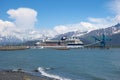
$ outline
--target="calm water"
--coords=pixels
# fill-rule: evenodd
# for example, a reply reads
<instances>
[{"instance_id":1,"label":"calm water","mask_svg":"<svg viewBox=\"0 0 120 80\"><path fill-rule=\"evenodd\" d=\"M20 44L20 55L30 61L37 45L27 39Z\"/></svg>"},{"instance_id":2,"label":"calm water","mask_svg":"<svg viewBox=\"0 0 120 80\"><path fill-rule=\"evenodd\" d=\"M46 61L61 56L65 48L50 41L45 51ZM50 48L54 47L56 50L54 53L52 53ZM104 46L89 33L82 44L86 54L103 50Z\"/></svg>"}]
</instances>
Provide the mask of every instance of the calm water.
<instances>
[{"instance_id":1,"label":"calm water","mask_svg":"<svg viewBox=\"0 0 120 80\"><path fill-rule=\"evenodd\" d=\"M16 69L21 68L25 70L26 71L32 72L34 70L39 68L40 73L37 75L42 75L50 77L54 77L63 80L68 80L66 79L75 80L120 80L120 48L116 48L112 49L80 49L62 50L46 49L33 49L17 51L0 51L0 69Z\"/></svg>"}]
</instances>

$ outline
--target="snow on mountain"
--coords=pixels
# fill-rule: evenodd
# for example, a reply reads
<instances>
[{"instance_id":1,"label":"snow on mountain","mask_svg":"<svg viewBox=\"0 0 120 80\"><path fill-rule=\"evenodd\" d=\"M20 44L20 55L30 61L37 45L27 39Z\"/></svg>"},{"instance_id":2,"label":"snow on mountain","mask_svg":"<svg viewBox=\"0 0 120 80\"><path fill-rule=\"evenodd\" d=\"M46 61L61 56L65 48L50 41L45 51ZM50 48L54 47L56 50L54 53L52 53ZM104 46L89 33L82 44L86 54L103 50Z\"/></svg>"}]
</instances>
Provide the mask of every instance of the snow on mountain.
<instances>
[{"instance_id":1,"label":"snow on mountain","mask_svg":"<svg viewBox=\"0 0 120 80\"><path fill-rule=\"evenodd\" d=\"M120 45L120 24L119 23L115 25L107 28L94 30L82 36L80 36L80 39L86 44L95 42L94 38L91 37L94 36L100 39L102 34L105 34L106 35L106 39L108 39L109 40L110 38L110 41L106 41L108 45L113 45L117 46Z\"/></svg>"},{"instance_id":2,"label":"snow on mountain","mask_svg":"<svg viewBox=\"0 0 120 80\"><path fill-rule=\"evenodd\" d=\"M117 34L120 33L120 24L119 23L111 28L113 28L113 34Z\"/></svg>"},{"instance_id":3,"label":"snow on mountain","mask_svg":"<svg viewBox=\"0 0 120 80\"><path fill-rule=\"evenodd\" d=\"M103 34L108 35L108 36L120 33L120 24L119 23L115 25L107 28L103 28L90 31L91 32L86 32L86 33L79 36L79 37L88 36L101 36Z\"/></svg>"},{"instance_id":4,"label":"snow on mountain","mask_svg":"<svg viewBox=\"0 0 120 80\"><path fill-rule=\"evenodd\" d=\"M57 37L56 35L54 39L60 39L60 37L65 36L70 37L75 36L73 37L78 37L91 36L99 36L103 34L107 35L111 35L115 34L120 33L120 24L119 23L115 25L110 27L97 29L93 30L83 31L79 30L73 31L75 30L61 34L58 34Z\"/></svg>"},{"instance_id":5,"label":"snow on mountain","mask_svg":"<svg viewBox=\"0 0 120 80\"><path fill-rule=\"evenodd\" d=\"M120 30L116 31L115 30L114 34L120 33Z\"/></svg>"},{"instance_id":6,"label":"snow on mountain","mask_svg":"<svg viewBox=\"0 0 120 80\"><path fill-rule=\"evenodd\" d=\"M29 29L30 30L26 29L28 30L18 29L14 29L10 30L0 31L0 44L4 44L3 43L5 44L10 43L14 44L15 43L19 43L27 41L40 40L47 38L53 38L55 35L53 31L49 30L50 31L43 30Z\"/></svg>"},{"instance_id":7,"label":"snow on mountain","mask_svg":"<svg viewBox=\"0 0 120 80\"><path fill-rule=\"evenodd\" d=\"M11 31L9 30L5 30L4 32L0 32L0 44L15 43L19 43L27 41L40 40L47 38L58 39L62 39L60 38L64 36L71 37L79 37L82 41L86 43L87 41L87 43L91 42L91 36L102 36L100 35L104 34L108 36L112 36L116 34L120 34L120 25L119 23L115 25L107 28L98 29L90 31L86 31L82 32L80 30L67 32L68 33L59 34L55 35L57 34L53 31L51 30L45 31L47 30L40 31L42 30L37 30L33 29L32 31L32 29L28 30L22 30L18 29L18 30L16 29Z\"/></svg>"},{"instance_id":8,"label":"snow on mountain","mask_svg":"<svg viewBox=\"0 0 120 80\"><path fill-rule=\"evenodd\" d=\"M112 39L111 42L112 45L117 44L118 46L118 43L115 43L118 42L120 43L120 39L119 41L120 37L120 24L119 23L115 25L107 28L96 29L96 30L82 32L78 30L79 31L74 31L62 34L56 36L54 39L59 39L64 36L70 37L75 36L73 37L78 37L82 40L80 41L83 41L84 44L88 44L94 42L95 40L91 37L94 36L100 38L102 34L105 34L106 36L111 38ZM116 42L114 41L116 40Z\"/></svg>"}]
</instances>

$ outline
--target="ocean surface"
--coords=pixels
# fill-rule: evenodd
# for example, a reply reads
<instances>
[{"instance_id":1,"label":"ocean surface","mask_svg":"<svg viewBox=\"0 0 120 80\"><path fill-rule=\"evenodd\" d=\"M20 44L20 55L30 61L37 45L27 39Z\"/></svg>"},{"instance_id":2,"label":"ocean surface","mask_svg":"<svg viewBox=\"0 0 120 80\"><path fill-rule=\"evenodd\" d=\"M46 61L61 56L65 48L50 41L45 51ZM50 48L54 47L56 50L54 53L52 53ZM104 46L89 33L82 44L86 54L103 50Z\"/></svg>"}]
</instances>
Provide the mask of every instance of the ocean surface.
<instances>
[{"instance_id":1,"label":"ocean surface","mask_svg":"<svg viewBox=\"0 0 120 80\"><path fill-rule=\"evenodd\" d=\"M46 49L30 49L26 50L10 51L0 51L0 69L18 69L20 68L35 75L40 75L58 79L61 80L120 80L120 48L101 49L90 49L84 48L82 49L76 49L64 50ZM34 73L33 70L37 70L36 69L40 71L38 73Z\"/></svg>"}]
</instances>

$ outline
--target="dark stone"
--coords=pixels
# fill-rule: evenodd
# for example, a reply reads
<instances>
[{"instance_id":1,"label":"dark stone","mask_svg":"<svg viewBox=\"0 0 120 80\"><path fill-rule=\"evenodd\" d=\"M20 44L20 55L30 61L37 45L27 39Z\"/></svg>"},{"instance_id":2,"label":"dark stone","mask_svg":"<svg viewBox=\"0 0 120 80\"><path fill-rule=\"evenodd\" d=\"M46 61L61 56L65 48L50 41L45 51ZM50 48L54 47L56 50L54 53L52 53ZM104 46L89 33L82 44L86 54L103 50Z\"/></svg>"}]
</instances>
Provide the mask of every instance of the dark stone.
<instances>
[{"instance_id":1,"label":"dark stone","mask_svg":"<svg viewBox=\"0 0 120 80\"><path fill-rule=\"evenodd\" d=\"M33 70L33 72L39 72L39 70Z\"/></svg>"}]
</instances>

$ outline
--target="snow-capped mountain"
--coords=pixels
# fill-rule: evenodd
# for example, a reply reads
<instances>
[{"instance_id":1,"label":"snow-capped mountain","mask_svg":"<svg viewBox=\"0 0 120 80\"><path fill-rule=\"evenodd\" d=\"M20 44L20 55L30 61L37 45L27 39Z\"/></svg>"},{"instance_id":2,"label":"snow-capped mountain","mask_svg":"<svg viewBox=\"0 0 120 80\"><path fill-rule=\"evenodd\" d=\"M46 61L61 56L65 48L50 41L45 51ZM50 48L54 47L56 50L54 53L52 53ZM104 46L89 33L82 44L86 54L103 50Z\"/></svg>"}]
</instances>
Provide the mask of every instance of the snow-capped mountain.
<instances>
[{"instance_id":1,"label":"snow-capped mountain","mask_svg":"<svg viewBox=\"0 0 120 80\"><path fill-rule=\"evenodd\" d=\"M14 29L12 30L8 30L0 31L0 45L13 44L13 45L19 43L23 43L28 41L41 40L47 38L53 38L55 34L54 35L51 31L47 31L41 30L43 31L34 29L27 30L29 29L26 30L24 30L22 29L23 30L18 29Z\"/></svg>"},{"instance_id":2,"label":"snow-capped mountain","mask_svg":"<svg viewBox=\"0 0 120 80\"><path fill-rule=\"evenodd\" d=\"M10 44L14 44L21 43L26 41L31 40L41 39L43 36L43 35L36 31L32 30L15 30L11 31L7 30L9 31L6 30L5 32L0 32L0 44L3 45Z\"/></svg>"},{"instance_id":3,"label":"snow-capped mountain","mask_svg":"<svg viewBox=\"0 0 120 80\"><path fill-rule=\"evenodd\" d=\"M87 44L91 43L95 41L93 37L91 36L94 36L100 38L101 38L101 35L104 34L106 35L106 37L111 39L111 41L107 42L111 45L120 45L120 23L119 23L115 25L107 28L97 29L89 32L87 31L83 32L77 31L70 32L63 34L58 35L53 39L60 39L62 36L73 37L71 36L78 37L82 40L80 41L82 41L86 44Z\"/></svg>"},{"instance_id":4,"label":"snow-capped mountain","mask_svg":"<svg viewBox=\"0 0 120 80\"><path fill-rule=\"evenodd\" d=\"M96 41L91 37L94 36L98 38L101 38L102 34L105 34L107 36L105 37L111 39L111 41L108 41L109 44L114 45L115 44L120 45L120 24L119 23L115 25L107 28L94 30L82 36L80 36L80 38L84 43L84 40L86 44L86 42L89 43Z\"/></svg>"},{"instance_id":5,"label":"snow-capped mountain","mask_svg":"<svg viewBox=\"0 0 120 80\"><path fill-rule=\"evenodd\" d=\"M1 36L0 39L0 45L1 45L14 44L15 45L22 42L21 40L14 36Z\"/></svg>"},{"instance_id":6,"label":"snow-capped mountain","mask_svg":"<svg viewBox=\"0 0 120 80\"><path fill-rule=\"evenodd\" d=\"M104 28L90 31L86 31L82 32L78 30L79 31L73 31L62 34L60 34L56 35L51 32L48 32L48 33L45 31L29 30L14 30L9 32L9 31L4 32L0 32L0 46L1 44L4 45L9 43L11 44L15 44L28 41L34 41L43 39L47 38L58 39L62 39L60 38L64 36L71 37L79 37L84 43L85 44L91 43L95 41L92 37L92 36L96 36L96 37L100 38L102 34L104 34L108 37L111 38L110 44L112 45L116 44L114 45L120 45L120 25L119 23L115 25L107 28Z\"/></svg>"},{"instance_id":7,"label":"snow-capped mountain","mask_svg":"<svg viewBox=\"0 0 120 80\"><path fill-rule=\"evenodd\" d=\"M113 26L106 28L94 30L83 36L99 36L103 34L108 35L108 36L120 33L120 24L119 23L117 24L114 26Z\"/></svg>"}]
</instances>

